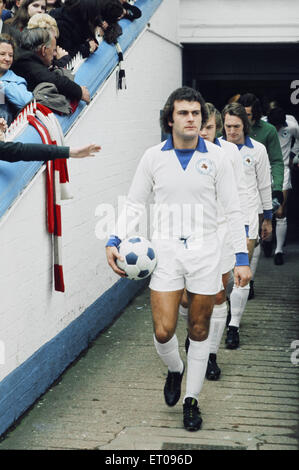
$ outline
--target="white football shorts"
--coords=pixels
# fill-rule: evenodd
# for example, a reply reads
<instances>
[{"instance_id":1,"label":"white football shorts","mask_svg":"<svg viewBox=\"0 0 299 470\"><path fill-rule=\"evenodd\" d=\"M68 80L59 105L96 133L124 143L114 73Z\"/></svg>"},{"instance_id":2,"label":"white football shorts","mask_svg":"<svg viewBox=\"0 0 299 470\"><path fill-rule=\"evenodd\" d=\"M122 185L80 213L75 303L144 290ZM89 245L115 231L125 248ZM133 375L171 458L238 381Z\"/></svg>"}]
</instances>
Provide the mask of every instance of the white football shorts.
<instances>
[{"instance_id":1,"label":"white football shorts","mask_svg":"<svg viewBox=\"0 0 299 470\"><path fill-rule=\"evenodd\" d=\"M191 242L180 240L167 240L153 239L152 243L156 253L157 259L157 265L152 275L149 287L153 290L164 292L181 290L185 287L191 293L206 295L214 295L220 291L222 277L221 274L221 247L217 235L213 235L205 238L199 248L197 244L194 246Z\"/></svg>"}]
</instances>

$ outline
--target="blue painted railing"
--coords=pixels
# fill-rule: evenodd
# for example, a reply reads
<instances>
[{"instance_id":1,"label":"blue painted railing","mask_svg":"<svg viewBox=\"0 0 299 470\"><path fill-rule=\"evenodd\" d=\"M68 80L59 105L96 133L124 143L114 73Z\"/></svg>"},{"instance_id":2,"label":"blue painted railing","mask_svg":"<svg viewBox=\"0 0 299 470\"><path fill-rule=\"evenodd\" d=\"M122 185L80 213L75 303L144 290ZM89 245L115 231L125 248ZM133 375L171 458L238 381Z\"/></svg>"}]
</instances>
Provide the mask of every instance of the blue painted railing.
<instances>
[{"instance_id":1,"label":"blue painted railing","mask_svg":"<svg viewBox=\"0 0 299 470\"><path fill-rule=\"evenodd\" d=\"M43 164L40 162L24 162L8 163L0 160L0 218L14 202L22 191L32 179ZM89 90L91 98L93 97L100 86L109 76L118 64L118 57L115 46L102 42L96 52L89 57L81 66L77 72L74 81L81 85L85 85ZM119 43L124 53L145 27L153 14L163 0L137 0L136 4L142 11L142 17L132 22L125 19L120 21L123 32L119 39ZM61 125L62 129L65 134L78 117L86 105L82 100L76 111L70 116L57 116ZM19 136L17 140L24 143L41 143L40 137L36 130L29 125L28 128Z\"/></svg>"}]
</instances>

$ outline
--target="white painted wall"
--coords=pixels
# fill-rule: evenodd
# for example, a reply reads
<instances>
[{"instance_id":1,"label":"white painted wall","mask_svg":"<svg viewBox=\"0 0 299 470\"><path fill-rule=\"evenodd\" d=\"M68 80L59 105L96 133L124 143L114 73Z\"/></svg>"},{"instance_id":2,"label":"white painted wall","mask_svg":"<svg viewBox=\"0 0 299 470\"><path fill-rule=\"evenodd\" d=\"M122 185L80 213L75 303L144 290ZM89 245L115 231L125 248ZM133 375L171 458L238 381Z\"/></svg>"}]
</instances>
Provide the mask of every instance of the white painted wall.
<instances>
[{"instance_id":1,"label":"white painted wall","mask_svg":"<svg viewBox=\"0 0 299 470\"><path fill-rule=\"evenodd\" d=\"M46 230L45 171L35 179L29 191L25 192L9 217L0 224L0 381L76 318L103 293L119 279L106 264L104 245L105 241L96 239L95 228L98 220L95 216L96 207L102 203L117 204L118 195L125 195L127 191L136 166L146 148L160 141L159 112L171 91L181 85L181 49L174 44L177 40L175 29L178 1L164 0L152 21L156 34L148 30L138 39L125 57L125 66L128 88L124 91L117 91L115 73L109 79L93 101L86 109L86 113L67 135L67 143L78 147L92 141L102 145L102 151L95 159L69 160L70 181L74 199L65 203L62 209L63 237L63 260L66 290L65 294L54 291L52 283L52 250L50 237ZM167 40L162 38L165 32Z\"/></svg>"},{"instance_id":2,"label":"white painted wall","mask_svg":"<svg viewBox=\"0 0 299 470\"><path fill-rule=\"evenodd\" d=\"M178 29L180 17L180 0L163 0L163 1L159 8L159 14L153 16L150 22L150 28L154 31L160 34L164 37L173 42L178 43Z\"/></svg>"},{"instance_id":3,"label":"white painted wall","mask_svg":"<svg viewBox=\"0 0 299 470\"><path fill-rule=\"evenodd\" d=\"M242 0L180 0L179 38L182 43L219 43L223 42L246 43L294 42L299 40L299 0L252 0L248 1Z\"/></svg>"}]
</instances>

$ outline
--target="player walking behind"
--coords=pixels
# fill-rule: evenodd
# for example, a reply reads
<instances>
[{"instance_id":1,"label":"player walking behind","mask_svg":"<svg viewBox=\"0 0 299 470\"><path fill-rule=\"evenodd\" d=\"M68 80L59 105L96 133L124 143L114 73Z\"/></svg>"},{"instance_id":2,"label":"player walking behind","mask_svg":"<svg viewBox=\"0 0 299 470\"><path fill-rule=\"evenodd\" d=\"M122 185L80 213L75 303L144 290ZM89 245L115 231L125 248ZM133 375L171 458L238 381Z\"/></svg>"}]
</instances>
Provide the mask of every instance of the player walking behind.
<instances>
[{"instance_id":1,"label":"player walking behind","mask_svg":"<svg viewBox=\"0 0 299 470\"><path fill-rule=\"evenodd\" d=\"M261 236L262 240L268 238L272 232L272 206L271 177L269 161L266 149L264 145L249 137L249 123L245 108L240 103L233 103L226 106L222 112L224 127L224 139L237 145L242 157L248 190L249 224L249 235L248 246L249 260L251 260L256 241L258 236L259 222L259 201L261 201L264 218L261 229ZM245 309L249 293L249 285L244 286L234 286L233 290L230 297L231 313L231 318L227 334L226 345L228 349L236 349L239 345L239 329L241 318Z\"/></svg>"},{"instance_id":2,"label":"player walking behind","mask_svg":"<svg viewBox=\"0 0 299 470\"><path fill-rule=\"evenodd\" d=\"M274 258L274 262L276 265L280 265L284 264L284 257L283 248L287 233L287 203L289 190L292 188L291 181L290 163L291 153L298 151L299 147L299 127L297 121L292 117L286 115L285 111L281 108L278 107L271 110L268 115L267 121L276 127L277 132L282 151L284 163L283 199L283 202L275 214L276 222L276 245Z\"/></svg>"}]
</instances>

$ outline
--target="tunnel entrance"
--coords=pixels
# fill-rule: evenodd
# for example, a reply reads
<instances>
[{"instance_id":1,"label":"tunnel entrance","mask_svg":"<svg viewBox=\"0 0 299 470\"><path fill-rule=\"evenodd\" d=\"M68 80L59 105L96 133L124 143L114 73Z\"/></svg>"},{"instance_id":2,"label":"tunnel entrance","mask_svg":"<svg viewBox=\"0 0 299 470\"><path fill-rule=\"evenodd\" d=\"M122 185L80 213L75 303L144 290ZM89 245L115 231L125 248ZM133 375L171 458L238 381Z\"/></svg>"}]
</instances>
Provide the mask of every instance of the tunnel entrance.
<instances>
[{"instance_id":1,"label":"tunnel entrance","mask_svg":"<svg viewBox=\"0 0 299 470\"><path fill-rule=\"evenodd\" d=\"M221 111L231 98L238 94L253 93L260 99L265 115L270 101L276 100L282 108L284 108L287 114L293 114L299 123L299 44L295 43L251 44L234 44L183 44L183 84L195 88L201 92L205 100L211 102ZM294 240L299 241L299 211L297 205L299 198L299 170L292 172L292 179L293 189L289 192L288 217L288 240Z\"/></svg>"}]
</instances>

